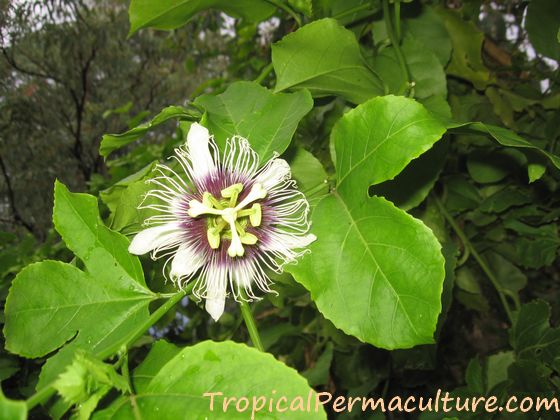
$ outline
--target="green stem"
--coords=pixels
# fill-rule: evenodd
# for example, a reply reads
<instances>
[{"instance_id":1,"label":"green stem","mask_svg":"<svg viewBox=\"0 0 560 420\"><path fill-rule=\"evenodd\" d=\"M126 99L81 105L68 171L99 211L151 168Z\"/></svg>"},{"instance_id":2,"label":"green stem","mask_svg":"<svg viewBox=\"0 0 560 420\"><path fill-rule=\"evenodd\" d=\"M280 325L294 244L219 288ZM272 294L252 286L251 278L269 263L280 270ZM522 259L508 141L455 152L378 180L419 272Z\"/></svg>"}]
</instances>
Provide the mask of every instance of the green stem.
<instances>
[{"instance_id":1,"label":"green stem","mask_svg":"<svg viewBox=\"0 0 560 420\"><path fill-rule=\"evenodd\" d=\"M302 22L298 14L286 4L281 2L282 1L274 0L265 0L269 3L283 10L287 13L294 19L298 26L299 27L301 27L302 23Z\"/></svg>"},{"instance_id":2,"label":"green stem","mask_svg":"<svg viewBox=\"0 0 560 420\"><path fill-rule=\"evenodd\" d=\"M134 392L133 387L132 381L130 379L130 375L128 361L128 353L123 354L123 362L121 368L121 373L122 375L125 379L128 385L129 390L133 393Z\"/></svg>"},{"instance_id":3,"label":"green stem","mask_svg":"<svg viewBox=\"0 0 560 420\"><path fill-rule=\"evenodd\" d=\"M250 307L248 303L244 301L241 301L240 306L242 315L249 333L249 335L254 346L254 347L263 352L264 350L253 315Z\"/></svg>"},{"instance_id":4,"label":"green stem","mask_svg":"<svg viewBox=\"0 0 560 420\"><path fill-rule=\"evenodd\" d=\"M332 16L333 19L340 19L349 15L363 11L371 9L372 5L368 2L362 4L352 8L344 11Z\"/></svg>"},{"instance_id":5,"label":"green stem","mask_svg":"<svg viewBox=\"0 0 560 420\"><path fill-rule=\"evenodd\" d=\"M498 294L503 307L511 324L513 320L511 312L502 287L482 257L476 250L466 235L453 218L448 212L439 199L434 193L433 196L434 200L439 210L444 217L460 239L465 247L475 259L494 287Z\"/></svg>"},{"instance_id":6,"label":"green stem","mask_svg":"<svg viewBox=\"0 0 560 420\"><path fill-rule=\"evenodd\" d=\"M264 67L259 75L254 81L259 84L263 84L262 83L266 78L273 70L273 64L272 62L270 63Z\"/></svg>"},{"instance_id":7,"label":"green stem","mask_svg":"<svg viewBox=\"0 0 560 420\"><path fill-rule=\"evenodd\" d=\"M195 282L191 282L185 289L175 294L171 297L147 318L148 319L133 332L126 341L125 348L128 350L132 344L138 340L143 334L188 293L192 290ZM38 391L26 400L27 410L31 411L34 407L47 401L56 393L52 383L51 383ZM117 351L110 347L104 351L97 354L95 356L102 360L114 355Z\"/></svg>"},{"instance_id":8,"label":"green stem","mask_svg":"<svg viewBox=\"0 0 560 420\"><path fill-rule=\"evenodd\" d=\"M47 401L56 391L52 386L53 385L49 385L44 387L26 400L27 410L29 411L37 405Z\"/></svg>"},{"instance_id":9,"label":"green stem","mask_svg":"<svg viewBox=\"0 0 560 420\"><path fill-rule=\"evenodd\" d=\"M171 297L148 317L143 324L142 324L131 334L131 338L126 341L126 349L128 350L132 344L133 344L153 325L160 319L188 293L192 290L195 282L190 282L190 284L184 289L175 294ZM104 359L113 355L115 352L108 348L105 352L102 352L97 355L100 359Z\"/></svg>"},{"instance_id":10,"label":"green stem","mask_svg":"<svg viewBox=\"0 0 560 420\"><path fill-rule=\"evenodd\" d=\"M390 12L388 0L382 0L383 9L383 13L386 29L395 52L400 67L402 72L406 78L406 82L399 94L403 93L407 90L410 92L414 84L407 64L404 56L401 50L400 46L400 42L396 35L394 30ZM400 31L400 17L396 19L399 21L398 28L399 33Z\"/></svg>"},{"instance_id":11,"label":"green stem","mask_svg":"<svg viewBox=\"0 0 560 420\"><path fill-rule=\"evenodd\" d=\"M400 10L400 2L399 0L395 0L394 4L395 22L395 33L396 37L399 42L401 41L401 31Z\"/></svg>"},{"instance_id":12,"label":"green stem","mask_svg":"<svg viewBox=\"0 0 560 420\"><path fill-rule=\"evenodd\" d=\"M327 180L324 181L306 190L302 191L305 195L307 197L311 196L316 193L327 187L328 192L329 184Z\"/></svg>"}]
</instances>

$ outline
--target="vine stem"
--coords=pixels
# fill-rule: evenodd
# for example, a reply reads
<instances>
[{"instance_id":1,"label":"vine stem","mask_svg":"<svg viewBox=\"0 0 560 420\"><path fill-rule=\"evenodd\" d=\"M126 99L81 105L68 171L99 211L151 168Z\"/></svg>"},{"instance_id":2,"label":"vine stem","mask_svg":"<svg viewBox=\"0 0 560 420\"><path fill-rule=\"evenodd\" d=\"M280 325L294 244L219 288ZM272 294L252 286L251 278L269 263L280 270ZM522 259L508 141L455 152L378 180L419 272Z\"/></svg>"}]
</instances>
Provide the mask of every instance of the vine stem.
<instances>
[{"instance_id":1,"label":"vine stem","mask_svg":"<svg viewBox=\"0 0 560 420\"><path fill-rule=\"evenodd\" d=\"M255 348L263 352L264 350L258 331L251 309L249 305L246 301L241 301L240 304L241 312L250 336L252 342Z\"/></svg>"},{"instance_id":2,"label":"vine stem","mask_svg":"<svg viewBox=\"0 0 560 420\"><path fill-rule=\"evenodd\" d=\"M382 0L384 22L392 45L395 51L400 68L406 78L406 83L402 90L403 94L408 88L409 92L414 85L407 63L400 47L400 4L397 0L395 4L396 24L397 32L395 30L391 17L388 0Z\"/></svg>"},{"instance_id":3,"label":"vine stem","mask_svg":"<svg viewBox=\"0 0 560 420\"><path fill-rule=\"evenodd\" d=\"M366 2L355 7L351 8L339 13L332 16L330 16L334 19L340 19L349 15L363 11L372 9L372 5Z\"/></svg>"},{"instance_id":4,"label":"vine stem","mask_svg":"<svg viewBox=\"0 0 560 420\"><path fill-rule=\"evenodd\" d=\"M397 40L400 42L401 38L401 31L400 10L400 0L396 0L394 1L395 21L395 32Z\"/></svg>"},{"instance_id":5,"label":"vine stem","mask_svg":"<svg viewBox=\"0 0 560 420\"><path fill-rule=\"evenodd\" d=\"M473 256L496 290L498 294L503 307L510 323L513 323L512 314L504 293L504 290L484 259L482 257L476 250L466 235L444 206L436 195L432 194L435 203L441 213L460 239L464 246L472 256Z\"/></svg>"},{"instance_id":6,"label":"vine stem","mask_svg":"<svg viewBox=\"0 0 560 420\"><path fill-rule=\"evenodd\" d=\"M254 81L259 84L263 84L262 83L266 78L273 70L273 63L271 62L264 67L259 75Z\"/></svg>"},{"instance_id":7,"label":"vine stem","mask_svg":"<svg viewBox=\"0 0 560 420\"><path fill-rule=\"evenodd\" d=\"M191 282L186 288L171 296L169 299L150 315L147 320L135 329L130 335L124 346L127 351L134 342L135 342L154 324L185 296L192 291L195 282ZM38 391L26 400L27 411L31 411L34 407L47 401L57 392L51 383ZM102 360L107 358L119 352L112 348L108 348L108 349L95 355L97 357ZM163 298L160 294L157 298Z\"/></svg>"}]
</instances>

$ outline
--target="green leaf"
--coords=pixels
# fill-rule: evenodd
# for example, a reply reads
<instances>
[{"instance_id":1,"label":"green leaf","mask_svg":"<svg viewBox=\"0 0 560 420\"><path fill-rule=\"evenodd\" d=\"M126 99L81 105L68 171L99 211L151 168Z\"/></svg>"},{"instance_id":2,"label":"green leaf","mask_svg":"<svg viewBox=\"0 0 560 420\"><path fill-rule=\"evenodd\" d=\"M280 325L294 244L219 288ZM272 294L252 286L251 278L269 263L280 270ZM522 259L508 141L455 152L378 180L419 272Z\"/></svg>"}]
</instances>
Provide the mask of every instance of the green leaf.
<instances>
[{"instance_id":1,"label":"green leaf","mask_svg":"<svg viewBox=\"0 0 560 420\"><path fill-rule=\"evenodd\" d=\"M27 420L27 406L25 401L18 401L9 399L5 397L3 393L0 387L0 418L4 419L15 420Z\"/></svg>"},{"instance_id":2,"label":"green leaf","mask_svg":"<svg viewBox=\"0 0 560 420\"><path fill-rule=\"evenodd\" d=\"M73 361L54 383L54 387L67 403L76 405L76 410L80 419L89 419L92 413L101 399L113 388L123 392L130 392L130 388L128 383L125 378L116 373L114 367L99 360L83 351L77 351Z\"/></svg>"},{"instance_id":3,"label":"green leaf","mask_svg":"<svg viewBox=\"0 0 560 420\"><path fill-rule=\"evenodd\" d=\"M484 89L492 80L488 70L483 63L481 53L484 36L479 30L473 22L462 19L460 12L439 7L435 9L438 14L443 20L452 41L453 49L451 60L447 68L447 72L452 75L465 79L473 83L476 89Z\"/></svg>"},{"instance_id":4,"label":"green leaf","mask_svg":"<svg viewBox=\"0 0 560 420\"><path fill-rule=\"evenodd\" d=\"M306 370L302 375L307 378L308 381L311 386L324 385L328 383L331 364L333 359L333 353L334 347L332 342L328 342L323 352L316 362L314 366Z\"/></svg>"},{"instance_id":5,"label":"green leaf","mask_svg":"<svg viewBox=\"0 0 560 420\"><path fill-rule=\"evenodd\" d=\"M549 323L550 313L550 306L545 301L536 300L522 306L510 331L510 342L515 351L518 359L534 360L540 360L552 364L560 352L560 328L551 328Z\"/></svg>"},{"instance_id":6,"label":"green leaf","mask_svg":"<svg viewBox=\"0 0 560 420\"><path fill-rule=\"evenodd\" d=\"M136 392L141 393L146 391L150 382L163 366L176 356L182 350L175 345L163 340L160 340L154 343L149 353L139 366L134 370L133 377L134 388Z\"/></svg>"},{"instance_id":7,"label":"green leaf","mask_svg":"<svg viewBox=\"0 0 560 420\"><path fill-rule=\"evenodd\" d=\"M466 123L448 123L448 129L462 133L473 134L477 134L481 133L489 136L503 146L536 150L546 157L553 163L556 168L560 169L560 157L557 156L545 150L522 138L512 131L505 128L479 122L470 122Z\"/></svg>"},{"instance_id":8,"label":"green leaf","mask_svg":"<svg viewBox=\"0 0 560 420\"><path fill-rule=\"evenodd\" d=\"M508 380L508 374L507 372L510 365L514 362L515 358L513 351L505 351L507 352L502 352L488 356L486 363L486 385L487 393L491 393L496 386Z\"/></svg>"},{"instance_id":9,"label":"green leaf","mask_svg":"<svg viewBox=\"0 0 560 420\"><path fill-rule=\"evenodd\" d=\"M557 251L560 246L560 239L558 235L558 226L554 223L541 225L537 227L533 227L513 219L504 220L504 227L518 233L521 236L515 240L514 246L516 257L516 261L523 266L531 268L540 268L551 265L557 257Z\"/></svg>"},{"instance_id":10,"label":"green leaf","mask_svg":"<svg viewBox=\"0 0 560 420\"><path fill-rule=\"evenodd\" d=\"M432 232L421 223L382 198L377 197L347 201L337 193L323 199L312 213L313 231L319 239L310 246L311 253L296 265L287 267L297 281L310 290L313 299L324 316L345 332L373 345L387 349L408 348L420 344L433 342L433 336L441 306L440 300L444 275L444 262L439 245Z\"/></svg>"},{"instance_id":11,"label":"green leaf","mask_svg":"<svg viewBox=\"0 0 560 420\"><path fill-rule=\"evenodd\" d=\"M445 97L447 94L447 83L445 73L443 67L436 56L420 42L411 36L406 36L402 44L402 51L406 58L407 64L411 74L412 79L415 83L414 90L414 96L420 99L432 96L438 96ZM374 68L379 75L389 87L389 92L397 94L404 91L403 87L407 82L406 74L403 73L398 61L397 56L393 47L383 49L379 56L376 57Z\"/></svg>"},{"instance_id":12,"label":"green leaf","mask_svg":"<svg viewBox=\"0 0 560 420\"><path fill-rule=\"evenodd\" d=\"M470 360L465 373L465 379L468 389L474 393L481 395L485 395L485 388L484 384L483 371L482 367L478 358L474 358Z\"/></svg>"},{"instance_id":13,"label":"green leaf","mask_svg":"<svg viewBox=\"0 0 560 420\"><path fill-rule=\"evenodd\" d=\"M479 183L495 183L502 180L511 173L514 172L517 166L524 163L524 155L516 150L506 149L489 151L485 148L480 150L474 150L467 156L467 169L473 180Z\"/></svg>"},{"instance_id":14,"label":"green leaf","mask_svg":"<svg viewBox=\"0 0 560 420\"><path fill-rule=\"evenodd\" d=\"M272 4L262 0L238 0L234 1L222 0L207 0L203 1L193 0L132 0L129 9L130 28L129 35L142 28L150 27L158 29L169 30L177 28L184 25L196 14L202 11L210 9L216 9L221 10L230 15L237 17L242 17L248 20L256 22L266 19L272 15L276 9Z\"/></svg>"},{"instance_id":15,"label":"green leaf","mask_svg":"<svg viewBox=\"0 0 560 420\"><path fill-rule=\"evenodd\" d=\"M338 182L337 188L340 194L349 197L353 195L364 197L367 193L368 187L392 179L402 171L411 161L430 149L435 142L440 139L446 128L420 104L411 99L389 95L373 99L349 112L337 123L332 132L335 143L337 178Z\"/></svg>"},{"instance_id":16,"label":"green leaf","mask_svg":"<svg viewBox=\"0 0 560 420\"><path fill-rule=\"evenodd\" d=\"M333 19L322 19L308 24L288 35L272 46L272 60L277 78L276 91L281 91L292 88L307 88L313 96L318 97L333 95L340 96L354 103L361 103L372 97L384 94L384 85L378 76L370 70L361 54L359 44L352 33L340 25Z\"/></svg>"},{"instance_id":17,"label":"green leaf","mask_svg":"<svg viewBox=\"0 0 560 420\"><path fill-rule=\"evenodd\" d=\"M481 294L481 289L478 280L476 276L468 266L464 266L457 269L456 275L455 284L461 289L469 293L474 294Z\"/></svg>"},{"instance_id":18,"label":"green leaf","mask_svg":"<svg viewBox=\"0 0 560 420\"><path fill-rule=\"evenodd\" d=\"M512 187L507 187L500 190L487 198L481 203L480 208L481 211L491 213L500 213L512 207L530 203L532 201L531 196L527 194L524 190L517 189Z\"/></svg>"},{"instance_id":19,"label":"green leaf","mask_svg":"<svg viewBox=\"0 0 560 420\"><path fill-rule=\"evenodd\" d=\"M101 191L99 195L101 199L107 206L111 212L108 221L109 226L114 230L121 232L126 231L138 231L142 223L149 217L155 214L153 210L145 208L139 209L140 203L148 204L150 198L145 198L145 194L154 187L145 181L153 176L151 172L155 166L156 162L153 162L139 171L116 183L106 190Z\"/></svg>"},{"instance_id":20,"label":"green leaf","mask_svg":"<svg viewBox=\"0 0 560 420\"><path fill-rule=\"evenodd\" d=\"M420 42L436 56L442 66L446 66L450 59L452 50L452 43L448 32L440 16L430 6L424 6L421 14L415 18L407 19L403 22L403 26L406 32L410 33L416 40ZM408 59L408 55L404 54Z\"/></svg>"},{"instance_id":21,"label":"green leaf","mask_svg":"<svg viewBox=\"0 0 560 420\"><path fill-rule=\"evenodd\" d=\"M527 285L527 276L511 262L496 253L490 251L484 254L489 263L492 271L495 275L499 283L504 290L508 290L515 294L517 293Z\"/></svg>"},{"instance_id":22,"label":"green leaf","mask_svg":"<svg viewBox=\"0 0 560 420\"><path fill-rule=\"evenodd\" d=\"M297 182L299 190L303 192L312 207L316 205L325 194L329 193L328 175L320 161L309 152L301 147L297 147L290 153L286 157L290 165L292 176Z\"/></svg>"},{"instance_id":23,"label":"green leaf","mask_svg":"<svg viewBox=\"0 0 560 420\"><path fill-rule=\"evenodd\" d=\"M6 348L14 353L28 357L40 357L52 352L71 340L73 340L47 362L43 369L38 388L42 387L54 380L72 360L76 348L83 348L95 354L116 352L148 318L148 305L155 297L145 285L142 271L138 258L129 254L127 249L129 242L125 237L106 228L100 220L95 198L85 194L71 194L64 185L57 183L55 187L55 199L54 218L56 228L69 248L84 262L87 272L82 271L74 266L55 261L46 261L28 266L15 278L6 303L6 321L4 332L6 339Z\"/></svg>"},{"instance_id":24,"label":"green leaf","mask_svg":"<svg viewBox=\"0 0 560 420\"><path fill-rule=\"evenodd\" d=\"M304 379L293 369L274 359L271 355L232 341L220 342L206 341L190 347L186 347L169 359L165 360L145 388L141 390L135 395L118 399L104 411L98 413L94 418L133 418L139 415L145 418L184 418L186 412L197 418L212 417L220 418L245 419L250 418L254 409L255 415L265 414L267 418L276 419L285 418L285 414L268 410L268 402L272 397L276 403L280 396L286 396L289 405L295 398L294 407L299 406L300 410L290 411L289 419L327 419L322 407L315 413L315 394ZM247 408L241 411L236 410L234 401L224 413L223 406L224 397L248 398ZM215 395L212 408L210 395L204 397L204 393L222 393ZM310 412L306 410L308 398L311 398ZM240 408L246 405L241 401Z\"/></svg>"},{"instance_id":25,"label":"green leaf","mask_svg":"<svg viewBox=\"0 0 560 420\"><path fill-rule=\"evenodd\" d=\"M320 311L339 328L363 341L388 349L411 347L415 345L432 342L441 305L440 299L444 275L444 259L440 251L441 247L431 231L422 223L380 197L367 197L368 186L393 178L413 159L429 149L441 136L446 129L418 103L408 98L388 96L370 100L344 115L331 133L335 146L338 183L336 192L322 199L312 214L313 231L319 239L310 246L311 253L298 264L287 268L310 292Z\"/></svg>"},{"instance_id":26,"label":"green leaf","mask_svg":"<svg viewBox=\"0 0 560 420\"><path fill-rule=\"evenodd\" d=\"M107 228L100 219L96 198L88 194L72 193L62 183L55 181L55 203L53 213L53 221L56 229L70 250L83 261L88 271L98 279L102 278L107 281L113 281L117 277L127 278L131 287L140 292L146 292L142 268L138 258L128 252L129 240L122 235ZM110 267L99 267L107 262L111 262Z\"/></svg>"},{"instance_id":27,"label":"green leaf","mask_svg":"<svg viewBox=\"0 0 560 420\"><path fill-rule=\"evenodd\" d=\"M560 60L560 44L554 41L555 38L559 39L560 29L560 9L557 0L532 0L528 5L525 24L529 37L530 42L539 53L556 60Z\"/></svg>"},{"instance_id":28,"label":"green leaf","mask_svg":"<svg viewBox=\"0 0 560 420\"><path fill-rule=\"evenodd\" d=\"M112 365L104 363L83 351L77 351L73 361L54 383L54 387L63 398L72 403L79 403L84 401L100 388L107 385L115 388L123 392L130 391L129 386L125 379L117 373Z\"/></svg>"},{"instance_id":29,"label":"green leaf","mask_svg":"<svg viewBox=\"0 0 560 420\"><path fill-rule=\"evenodd\" d=\"M247 138L253 148L259 155L262 161L268 160L275 152L282 153L288 147L300 120L313 108L313 101L309 93L305 90L290 94L274 93L254 82L241 82L232 83L224 93L217 95L202 95L195 100L195 104L203 107L206 111L204 119L205 124L223 150L227 138L237 135Z\"/></svg>"},{"instance_id":30,"label":"green leaf","mask_svg":"<svg viewBox=\"0 0 560 420\"><path fill-rule=\"evenodd\" d=\"M165 108L151 120L121 134L105 134L102 138L99 151L101 156L106 157L113 151L126 145L136 140L153 128L171 119L176 119L180 120L184 119L191 120L195 118L193 113L185 108L178 106L170 106ZM153 4L159 3L158 1Z\"/></svg>"}]
</instances>

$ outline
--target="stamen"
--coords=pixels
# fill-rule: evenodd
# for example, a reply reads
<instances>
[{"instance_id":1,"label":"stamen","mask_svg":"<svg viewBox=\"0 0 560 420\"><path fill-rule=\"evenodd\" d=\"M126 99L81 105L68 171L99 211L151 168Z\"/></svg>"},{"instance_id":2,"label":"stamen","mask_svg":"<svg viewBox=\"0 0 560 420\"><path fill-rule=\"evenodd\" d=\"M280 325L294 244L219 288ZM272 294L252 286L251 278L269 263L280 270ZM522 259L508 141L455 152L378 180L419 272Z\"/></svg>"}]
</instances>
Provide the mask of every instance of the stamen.
<instances>
[{"instance_id":1,"label":"stamen","mask_svg":"<svg viewBox=\"0 0 560 420\"><path fill-rule=\"evenodd\" d=\"M236 229L240 236L242 236L246 233L244 229L238 221L236 219L235 224Z\"/></svg>"},{"instance_id":2,"label":"stamen","mask_svg":"<svg viewBox=\"0 0 560 420\"><path fill-rule=\"evenodd\" d=\"M252 206L251 210L253 210L253 214L249 215L249 219L251 224L253 227L257 227L261 224L262 218L262 212L261 205L257 203L256 203Z\"/></svg>"},{"instance_id":3,"label":"stamen","mask_svg":"<svg viewBox=\"0 0 560 420\"><path fill-rule=\"evenodd\" d=\"M257 243L258 239L255 235L251 234L252 233L245 232L245 234L240 237L241 243L244 244L249 245L253 245Z\"/></svg>"},{"instance_id":4,"label":"stamen","mask_svg":"<svg viewBox=\"0 0 560 420\"><path fill-rule=\"evenodd\" d=\"M230 186L220 191L223 198L229 198L230 200L230 204L229 202L230 207L234 207L237 201L239 195L243 189L243 184L239 183Z\"/></svg>"},{"instance_id":5,"label":"stamen","mask_svg":"<svg viewBox=\"0 0 560 420\"><path fill-rule=\"evenodd\" d=\"M209 228L207 231L207 237L209 244L212 249L218 249L220 245L220 231L216 228Z\"/></svg>"},{"instance_id":6,"label":"stamen","mask_svg":"<svg viewBox=\"0 0 560 420\"><path fill-rule=\"evenodd\" d=\"M208 206L209 207L213 207L217 209L221 210L224 208L220 202L210 193L206 191L203 195L203 199L202 203Z\"/></svg>"}]
</instances>

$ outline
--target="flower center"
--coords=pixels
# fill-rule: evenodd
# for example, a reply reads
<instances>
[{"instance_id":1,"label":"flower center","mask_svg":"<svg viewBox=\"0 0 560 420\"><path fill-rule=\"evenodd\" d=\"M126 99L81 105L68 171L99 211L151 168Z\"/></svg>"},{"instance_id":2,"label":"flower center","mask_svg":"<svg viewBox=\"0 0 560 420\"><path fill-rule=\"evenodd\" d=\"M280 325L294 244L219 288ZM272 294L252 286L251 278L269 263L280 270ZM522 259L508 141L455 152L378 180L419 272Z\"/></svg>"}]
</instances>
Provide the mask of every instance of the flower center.
<instances>
[{"instance_id":1,"label":"flower center","mask_svg":"<svg viewBox=\"0 0 560 420\"><path fill-rule=\"evenodd\" d=\"M193 199L189 203L188 216L195 217L206 216L207 234L208 243L212 249L218 249L223 238L231 241L227 252L230 257L242 257L245 251L243 245L254 245L259 238L245 230L248 225L257 227L261 224L262 212L260 204L254 202L266 197L267 192L260 183L255 183L248 194L241 202L237 203L239 196L243 190L243 185L238 183L221 190L221 199L217 198L207 191L203 195L202 202Z\"/></svg>"}]
</instances>

